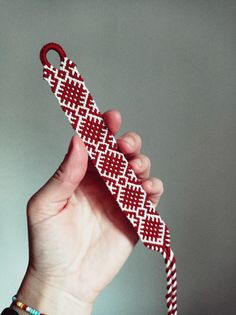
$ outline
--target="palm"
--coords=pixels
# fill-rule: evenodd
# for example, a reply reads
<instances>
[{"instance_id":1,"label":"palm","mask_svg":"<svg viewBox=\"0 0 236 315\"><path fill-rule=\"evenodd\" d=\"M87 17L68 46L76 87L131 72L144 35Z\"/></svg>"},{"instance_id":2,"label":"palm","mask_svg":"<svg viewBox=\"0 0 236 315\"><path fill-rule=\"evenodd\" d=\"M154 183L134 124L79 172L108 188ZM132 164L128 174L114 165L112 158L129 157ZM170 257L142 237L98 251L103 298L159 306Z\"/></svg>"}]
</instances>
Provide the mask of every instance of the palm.
<instances>
[{"instance_id":1,"label":"palm","mask_svg":"<svg viewBox=\"0 0 236 315\"><path fill-rule=\"evenodd\" d=\"M37 233L36 229L40 229L42 240L37 237L39 244L44 244L44 248L43 252L48 254L32 260L40 262L35 268L44 274L49 274L53 281L64 278L68 281L73 288L71 293L76 296L85 294L81 289L81 283L86 283L86 287L90 289L86 294L88 299L93 299L96 292L99 293L113 278L120 269L128 257L138 239L137 235L133 228L120 209L96 171L87 171L84 178L63 210L56 216L51 217L47 221L33 227L33 232ZM42 251L35 251L41 253ZM91 264L93 267L91 271Z\"/></svg>"}]
</instances>

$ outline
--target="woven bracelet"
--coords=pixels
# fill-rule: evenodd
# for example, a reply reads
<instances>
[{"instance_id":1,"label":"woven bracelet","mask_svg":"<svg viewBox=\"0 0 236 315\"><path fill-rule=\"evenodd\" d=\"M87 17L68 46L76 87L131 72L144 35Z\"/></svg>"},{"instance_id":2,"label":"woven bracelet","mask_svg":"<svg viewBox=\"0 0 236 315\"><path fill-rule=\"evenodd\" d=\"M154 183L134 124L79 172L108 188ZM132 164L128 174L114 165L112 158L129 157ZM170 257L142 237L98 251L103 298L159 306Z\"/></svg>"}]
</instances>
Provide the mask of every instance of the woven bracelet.
<instances>
[{"instance_id":1,"label":"woven bracelet","mask_svg":"<svg viewBox=\"0 0 236 315\"><path fill-rule=\"evenodd\" d=\"M29 306L28 306L17 299L16 295L15 294L12 298L12 300L17 307L24 310L30 314L35 315L47 315L43 313L42 313L35 309Z\"/></svg>"},{"instance_id":2,"label":"woven bracelet","mask_svg":"<svg viewBox=\"0 0 236 315\"><path fill-rule=\"evenodd\" d=\"M81 75L79 70L74 62L66 56L64 49L58 43L48 43L41 48L40 57L43 67L43 77L48 83L52 92L58 101L61 108L68 119L72 127L80 137L84 143L90 159L113 197L139 236L144 246L153 251L160 252L164 259L165 263L167 285L166 302L168 315L177 315L177 292L176 259L174 254L170 246L170 231L142 186L140 180L136 175L126 157L121 151L114 135L110 130L103 118L103 116L96 104ZM57 52L61 60L59 68L54 67L47 59L47 53L51 50Z\"/></svg>"}]
</instances>

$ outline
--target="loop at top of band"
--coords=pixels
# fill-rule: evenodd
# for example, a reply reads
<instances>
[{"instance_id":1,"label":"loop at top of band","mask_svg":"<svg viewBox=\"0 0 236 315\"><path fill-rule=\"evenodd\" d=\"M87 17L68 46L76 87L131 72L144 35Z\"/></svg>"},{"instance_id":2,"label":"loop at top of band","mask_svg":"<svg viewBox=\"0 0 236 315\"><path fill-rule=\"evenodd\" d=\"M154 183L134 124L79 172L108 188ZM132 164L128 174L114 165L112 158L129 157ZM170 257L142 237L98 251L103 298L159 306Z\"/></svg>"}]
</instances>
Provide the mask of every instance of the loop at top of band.
<instances>
[{"instance_id":1,"label":"loop at top of band","mask_svg":"<svg viewBox=\"0 0 236 315\"><path fill-rule=\"evenodd\" d=\"M59 44L51 42L52 43L45 44L42 48L40 52L40 59L44 67L44 65L46 65L50 67L51 65L48 60L46 56L49 50L53 50L57 52L59 54L61 62L66 56L66 54L62 47Z\"/></svg>"}]
</instances>

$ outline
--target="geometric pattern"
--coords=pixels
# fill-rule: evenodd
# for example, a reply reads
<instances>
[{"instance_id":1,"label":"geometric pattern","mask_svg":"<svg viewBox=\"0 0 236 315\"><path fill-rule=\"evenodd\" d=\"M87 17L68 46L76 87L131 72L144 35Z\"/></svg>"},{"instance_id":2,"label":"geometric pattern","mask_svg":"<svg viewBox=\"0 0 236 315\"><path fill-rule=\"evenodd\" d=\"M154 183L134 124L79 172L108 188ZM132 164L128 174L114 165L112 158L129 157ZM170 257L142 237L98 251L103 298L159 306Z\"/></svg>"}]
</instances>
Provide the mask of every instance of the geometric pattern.
<instances>
[{"instance_id":1,"label":"geometric pattern","mask_svg":"<svg viewBox=\"0 0 236 315\"><path fill-rule=\"evenodd\" d=\"M41 57L41 60L44 66L43 73L43 77L49 84L61 107L73 128L83 141L93 164L96 168L114 199L118 204L120 208L131 223L145 246L152 250L160 252L163 256L166 262L167 284L167 294L166 294L168 310L168 314L177 315L177 306L176 295L177 289L176 274L175 257L170 247L170 235L168 227L164 222L148 197L140 182L124 155L119 149L115 138L106 125L99 110L74 62L65 56L61 56L61 61L59 69L54 67ZM46 44L41 50L49 50ZM54 44L56 48L62 49L58 44Z\"/></svg>"}]
</instances>

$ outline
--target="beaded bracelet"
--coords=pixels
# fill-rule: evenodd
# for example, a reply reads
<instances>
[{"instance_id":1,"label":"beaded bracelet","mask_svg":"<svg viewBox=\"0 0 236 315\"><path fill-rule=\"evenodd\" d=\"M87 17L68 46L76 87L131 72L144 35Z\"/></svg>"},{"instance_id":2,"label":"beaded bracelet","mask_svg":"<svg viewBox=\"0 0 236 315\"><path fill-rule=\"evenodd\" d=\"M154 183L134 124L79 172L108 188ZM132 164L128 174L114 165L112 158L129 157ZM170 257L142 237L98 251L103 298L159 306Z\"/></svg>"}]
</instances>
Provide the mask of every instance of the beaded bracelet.
<instances>
[{"instance_id":1,"label":"beaded bracelet","mask_svg":"<svg viewBox=\"0 0 236 315\"><path fill-rule=\"evenodd\" d=\"M22 309L29 313L29 314L36 315L47 315L42 313L41 313L37 310L29 306L28 306L17 299L16 295L15 294L12 298L12 300L15 304L15 305L21 309Z\"/></svg>"}]
</instances>

